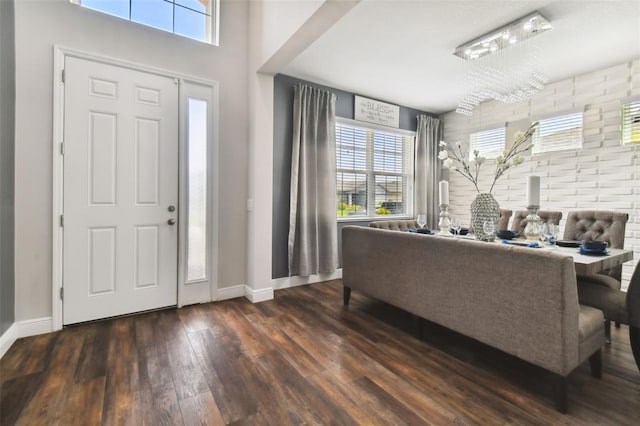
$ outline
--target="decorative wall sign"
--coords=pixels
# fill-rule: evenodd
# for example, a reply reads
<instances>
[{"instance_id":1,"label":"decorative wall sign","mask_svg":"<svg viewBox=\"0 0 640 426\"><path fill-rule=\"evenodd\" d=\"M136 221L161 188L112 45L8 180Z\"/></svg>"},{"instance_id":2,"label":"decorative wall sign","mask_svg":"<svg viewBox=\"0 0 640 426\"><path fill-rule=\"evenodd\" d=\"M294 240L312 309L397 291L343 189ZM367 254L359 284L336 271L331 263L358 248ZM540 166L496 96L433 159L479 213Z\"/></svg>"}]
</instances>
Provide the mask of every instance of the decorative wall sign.
<instances>
[{"instance_id":1,"label":"decorative wall sign","mask_svg":"<svg viewBox=\"0 0 640 426\"><path fill-rule=\"evenodd\" d=\"M367 122L395 128L399 128L399 106L386 103L362 97L355 95L355 107L354 116L355 120Z\"/></svg>"}]
</instances>

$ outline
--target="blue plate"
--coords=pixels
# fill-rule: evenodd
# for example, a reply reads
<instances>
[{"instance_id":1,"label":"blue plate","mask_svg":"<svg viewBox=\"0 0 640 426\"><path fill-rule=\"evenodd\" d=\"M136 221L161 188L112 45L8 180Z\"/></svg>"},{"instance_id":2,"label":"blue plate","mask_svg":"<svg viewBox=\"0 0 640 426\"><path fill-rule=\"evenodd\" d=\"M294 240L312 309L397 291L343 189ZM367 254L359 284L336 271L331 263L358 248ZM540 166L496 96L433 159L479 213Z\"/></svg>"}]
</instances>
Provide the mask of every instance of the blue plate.
<instances>
[{"instance_id":1,"label":"blue plate","mask_svg":"<svg viewBox=\"0 0 640 426\"><path fill-rule=\"evenodd\" d=\"M610 254L609 253L607 249L602 250L598 249L589 249L582 247L580 247L579 251L581 254L590 255L598 255L602 256Z\"/></svg>"}]
</instances>

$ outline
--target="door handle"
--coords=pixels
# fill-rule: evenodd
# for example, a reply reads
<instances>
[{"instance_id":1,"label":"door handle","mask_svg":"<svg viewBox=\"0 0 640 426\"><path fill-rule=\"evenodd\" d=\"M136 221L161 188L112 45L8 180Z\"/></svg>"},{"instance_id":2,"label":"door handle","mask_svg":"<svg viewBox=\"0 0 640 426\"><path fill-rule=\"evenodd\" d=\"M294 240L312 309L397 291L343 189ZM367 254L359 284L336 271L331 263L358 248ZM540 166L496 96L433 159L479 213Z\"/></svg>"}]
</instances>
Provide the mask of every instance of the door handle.
<instances>
[{"instance_id":1,"label":"door handle","mask_svg":"<svg viewBox=\"0 0 640 426\"><path fill-rule=\"evenodd\" d=\"M175 206L171 205L169 206L168 207L168 211L170 212L174 212L176 210Z\"/></svg>"},{"instance_id":2,"label":"door handle","mask_svg":"<svg viewBox=\"0 0 640 426\"><path fill-rule=\"evenodd\" d=\"M174 218L171 218L166 222L170 225L175 225L176 221Z\"/></svg>"}]
</instances>

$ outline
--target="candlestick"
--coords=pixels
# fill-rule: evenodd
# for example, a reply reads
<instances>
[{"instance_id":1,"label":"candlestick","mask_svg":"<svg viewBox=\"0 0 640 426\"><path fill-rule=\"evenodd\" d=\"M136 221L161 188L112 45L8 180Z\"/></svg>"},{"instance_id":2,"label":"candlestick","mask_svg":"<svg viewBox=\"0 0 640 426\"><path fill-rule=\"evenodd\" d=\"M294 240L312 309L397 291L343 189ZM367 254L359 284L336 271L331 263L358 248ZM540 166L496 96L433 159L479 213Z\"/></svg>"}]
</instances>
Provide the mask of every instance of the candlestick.
<instances>
[{"instance_id":1,"label":"candlestick","mask_svg":"<svg viewBox=\"0 0 640 426\"><path fill-rule=\"evenodd\" d=\"M448 204L444 204L440 203L440 210L439 221L438 225L440 230L439 235L446 236L451 236L450 230L451 226L451 222L450 217L448 210L449 207ZM440 182L441 184L444 182Z\"/></svg>"},{"instance_id":2,"label":"candlestick","mask_svg":"<svg viewBox=\"0 0 640 426\"><path fill-rule=\"evenodd\" d=\"M442 205L449 205L449 182L444 180L439 182L439 204Z\"/></svg>"},{"instance_id":3,"label":"candlestick","mask_svg":"<svg viewBox=\"0 0 640 426\"><path fill-rule=\"evenodd\" d=\"M527 207L528 213L526 219L527 223L523 231L523 235L528 241L533 242L538 242L541 238L542 232L541 219L537 213L540 206L534 205L530 205Z\"/></svg>"}]
</instances>

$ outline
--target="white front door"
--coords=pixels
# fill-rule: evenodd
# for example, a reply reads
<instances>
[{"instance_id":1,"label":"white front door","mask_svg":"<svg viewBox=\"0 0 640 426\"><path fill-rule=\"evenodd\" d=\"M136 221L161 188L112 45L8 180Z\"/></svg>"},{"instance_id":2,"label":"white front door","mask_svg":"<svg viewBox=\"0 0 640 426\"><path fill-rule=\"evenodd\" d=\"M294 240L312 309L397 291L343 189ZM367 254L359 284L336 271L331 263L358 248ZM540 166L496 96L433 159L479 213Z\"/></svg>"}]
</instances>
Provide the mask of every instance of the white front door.
<instances>
[{"instance_id":1,"label":"white front door","mask_svg":"<svg viewBox=\"0 0 640 426\"><path fill-rule=\"evenodd\" d=\"M63 324L69 324L169 306L177 304L178 194L178 85L175 79L68 56L65 60L64 131L63 268Z\"/></svg>"}]
</instances>

